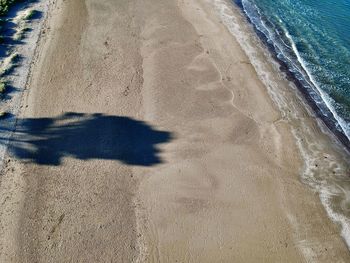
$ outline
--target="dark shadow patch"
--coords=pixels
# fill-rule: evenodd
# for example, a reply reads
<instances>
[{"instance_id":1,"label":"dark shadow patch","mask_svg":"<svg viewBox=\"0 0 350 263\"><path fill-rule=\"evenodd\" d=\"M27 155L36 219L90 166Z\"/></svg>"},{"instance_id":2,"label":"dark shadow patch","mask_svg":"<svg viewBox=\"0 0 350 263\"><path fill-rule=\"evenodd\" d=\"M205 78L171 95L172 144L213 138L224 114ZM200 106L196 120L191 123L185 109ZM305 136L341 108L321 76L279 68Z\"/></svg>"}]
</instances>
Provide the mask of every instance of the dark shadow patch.
<instances>
[{"instance_id":1,"label":"dark shadow patch","mask_svg":"<svg viewBox=\"0 0 350 263\"><path fill-rule=\"evenodd\" d=\"M0 94L0 98L1 100L6 101L10 100L13 96L13 94L19 91L19 89L14 87L11 85L6 85L6 89L4 93Z\"/></svg>"},{"instance_id":2,"label":"dark shadow patch","mask_svg":"<svg viewBox=\"0 0 350 263\"><path fill-rule=\"evenodd\" d=\"M0 58L6 57L11 50L13 50L16 46L21 45L24 43L21 39L16 40L14 37L16 33L16 29L17 25L11 21L17 16L20 11L27 9L31 7L34 2L39 2L35 0L30 0L26 1L19 2L13 5L10 9L6 16L0 16ZM30 21L41 19L44 15L42 11L37 10L33 10L31 14L26 20L28 21L30 27ZM28 33L29 29L24 32L24 33Z\"/></svg>"},{"instance_id":3,"label":"dark shadow patch","mask_svg":"<svg viewBox=\"0 0 350 263\"><path fill-rule=\"evenodd\" d=\"M18 54L17 53L10 63L9 67L4 70L1 74L2 77L7 75L11 75L14 71L20 64L23 59L24 59L24 57Z\"/></svg>"},{"instance_id":4,"label":"dark shadow patch","mask_svg":"<svg viewBox=\"0 0 350 263\"><path fill-rule=\"evenodd\" d=\"M19 119L14 134L10 140L9 152L17 158L25 161L43 165L60 165L63 157L67 157L76 158L82 160L96 159L109 160L117 160L129 165L150 166L158 164L162 162L159 156L160 151L156 145L172 140L172 136L170 132L156 130L146 123L126 117L114 116L102 114L66 113L55 118L35 118ZM0 134L6 132L6 129L0 128ZM4 136L0 136L0 144L3 140Z\"/></svg>"},{"instance_id":5,"label":"dark shadow patch","mask_svg":"<svg viewBox=\"0 0 350 263\"><path fill-rule=\"evenodd\" d=\"M27 18L25 19L29 21L30 20L34 20L42 18L43 14L43 12L36 10L32 10L29 14Z\"/></svg>"}]
</instances>

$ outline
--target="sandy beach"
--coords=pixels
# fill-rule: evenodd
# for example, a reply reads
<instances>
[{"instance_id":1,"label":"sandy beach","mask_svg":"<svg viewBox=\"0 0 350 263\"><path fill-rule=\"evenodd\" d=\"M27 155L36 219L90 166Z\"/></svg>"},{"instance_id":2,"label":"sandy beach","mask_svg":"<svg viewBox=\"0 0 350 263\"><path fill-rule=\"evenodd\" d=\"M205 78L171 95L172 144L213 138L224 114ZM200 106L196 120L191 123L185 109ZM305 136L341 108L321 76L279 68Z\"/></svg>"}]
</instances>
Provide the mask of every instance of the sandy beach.
<instances>
[{"instance_id":1,"label":"sandy beach","mask_svg":"<svg viewBox=\"0 0 350 263\"><path fill-rule=\"evenodd\" d=\"M315 119L299 94L266 57L263 47L251 53L241 46L259 47L257 38L249 37L249 26L236 8L228 6L220 13L224 1L188 0L139 1L101 0L58 0L52 2L41 36L23 97L15 131L12 136L2 170L0 193L0 262L350 262L350 256L340 222L333 223L329 210L322 205L322 175L349 169L345 154ZM236 23L230 28L227 17L234 17ZM270 74L260 75L259 66ZM315 157L308 163L306 157L311 155ZM302 149L306 143L315 147ZM313 177L305 177L306 172L312 172Z\"/></svg>"}]
</instances>

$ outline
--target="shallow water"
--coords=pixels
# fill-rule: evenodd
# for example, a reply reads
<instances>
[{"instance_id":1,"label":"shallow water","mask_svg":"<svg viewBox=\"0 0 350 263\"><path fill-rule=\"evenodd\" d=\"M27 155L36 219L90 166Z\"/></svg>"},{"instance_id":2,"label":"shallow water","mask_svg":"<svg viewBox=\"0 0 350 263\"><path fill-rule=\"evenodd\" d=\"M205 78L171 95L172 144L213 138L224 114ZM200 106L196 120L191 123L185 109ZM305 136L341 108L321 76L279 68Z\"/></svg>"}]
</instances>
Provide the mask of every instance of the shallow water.
<instances>
[{"instance_id":1,"label":"shallow water","mask_svg":"<svg viewBox=\"0 0 350 263\"><path fill-rule=\"evenodd\" d=\"M286 26L279 27L272 24L273 16L281 25L285 25L278 15L271 14L268 21L263 15L257 5L252 5L254 0L235 0L239 8L253 25L260 38L255 33L250 24L246 23L229 2L225 0L214 0L214 5L223 23L236 39L248 57L258 76L267 89L272 99L281 111L282 119L291 124L292 132L296 139L304 164L300 172L301 180L313 190L318 193L321 201L329 217L340 226L342 236L350 249L350 162L348 153L334 138L317 117L323 112L325 119L332 118L336 129L342 132L344 138L348 141L343 130L349 127L349 122L345 117L349 115L345 106L337 108L336 105L343 102L330 99L326 88L321 90L321 86L318 82L318 76L312 72L311 62L306 62L306 52L298 49L299 42L293 39L294 34L298 35L293 31L287 31ZM317 104L318 110L315 115L308 107L301 106L306 102L296 88L299 84L303 84L302 93L306 95L307 102L311 97ZM299 241L298 245L306 257L311 260L314 256L309 244ZM268 10L273 11L272 6L277 6L277 10L283 15L283 10L278 9L284 4L294 4L299 2L292 3L289 1L283 0L278 3L271 3ZM346 89L346 83L345 78L350 75L344 72L350 69L342 65L343 76L339 73L339 80ZM299 223L293 216L289 214L291 223L297 233L304 235L304 232L299 233ZM279 70L281 65L288 66L286 70L291 74L285 74ZM296 81L286 82L285 76L292 75ZM324 133L315 132L315 119L319 125L318 126ZM339 91L345 99L349 96L346 91ZM268 0L261 0L260 4L268 4ZM262 42L266 42L270 48L266 49ZM279 59L280 63L276 62L276 55ZM310 113L305 115L305 108ZM296 95L297 100L290 99ZM335 118L339 119L341 126ZM344 107L344 113L340 112Z\"/></svg>"},{"instance_id":2,"label":"shallow water","mask_svg":"<svg viewBox=\"0 0 350 263\"><path fill-rule=\"evenodd\" d=\"M234 2L239 4L258 32L265 38L276 54L278 58L288 66L288 71L303 85L307 92L316 103L321 113L328 119L333 119L334 128L346 135L350 139L350 0L326 0L322 1L310 0L282 0L278 1L270 0L239 0Z\"/></svg>"}]
</instances>

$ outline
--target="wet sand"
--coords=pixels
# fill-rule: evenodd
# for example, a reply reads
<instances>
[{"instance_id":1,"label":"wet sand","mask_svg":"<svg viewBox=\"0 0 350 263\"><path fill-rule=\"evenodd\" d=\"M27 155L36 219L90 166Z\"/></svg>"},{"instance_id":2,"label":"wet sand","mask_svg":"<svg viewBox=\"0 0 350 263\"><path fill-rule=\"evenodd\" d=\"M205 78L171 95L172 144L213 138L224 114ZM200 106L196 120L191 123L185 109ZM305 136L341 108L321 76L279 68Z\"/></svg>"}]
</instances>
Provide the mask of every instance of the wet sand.
<instances>
[{"instance_id":1,"label":"wet sand","mask_svg":"<svg viewBox=\"0 0 350 263\"><path fill-rule=\"evenodd\" d=\"M281 120L281 112L272 100L254 68L236 40L221 21L211 2L166 0L162 1L58 0L53 6L45 32L41 40L16 130L11 141L1 181L1 262L349 262L350 256L346 244L340 236L340 228L329 219L316 193L300 181L303 160L292 132L293 123ZM319 129L314 124L314 134L319 135ZM297 101L297 97L290 96L288 100Z\"/></svg>"}]
</instances>

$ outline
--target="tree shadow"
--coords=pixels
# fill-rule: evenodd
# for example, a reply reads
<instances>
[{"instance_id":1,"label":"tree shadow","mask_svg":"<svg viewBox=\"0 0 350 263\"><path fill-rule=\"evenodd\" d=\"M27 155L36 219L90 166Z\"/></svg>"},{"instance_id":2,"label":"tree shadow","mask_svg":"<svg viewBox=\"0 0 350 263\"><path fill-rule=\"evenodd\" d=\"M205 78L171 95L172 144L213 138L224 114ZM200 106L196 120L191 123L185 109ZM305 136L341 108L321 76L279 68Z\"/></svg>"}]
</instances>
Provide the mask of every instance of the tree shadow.
<instances>
[{"instance_id":1,"label":"tree shadow","mask_svg":"<svg viewBox=\"0 0 350 263\"><path fill-rule=\"evenodd\" d=\"M14 93L18 92L19 90L19 89L14 87L11 85L7 85L6 90L7 91L2 94L0 94L0 100L7 101L12 99Z\"/></svg>"},{"instance_id":2,"label":"tree shadow","mask_svg":"<svg viewBox=\"0 0 350 263\"><path fill-rule=\"evenodd\" d=\"M102 114L66 113L62 115L54 118L37 118L19 119L14 134L10 140L9 151L17 158L25 161L43 165L51 165L55 166L60 165L63 157L67 157L76 158L82 160L96 159L109 160L118 160L128 165L149 166L155 165L163 162L159 156L160 151L157 147L157 144L165 143L171 140L172 136L170 132L155 130L147 123L126 117L114 116ZM1 135L0 138L0 143L4 143L6 136ZM0 128L0 135L9 131L5 129Z\"/></svg>"},{"instance_id":3,"label":"tree shadow","mask_svg":"<svg viewBox=\"0 0 350 263\"><path fill-rule=\"evenodd\" d=\"M10 9L6 16L0 16L0 34L1 38L0 49L0 58L3 58L7 56L9 52L19 45L23 45L24 41L20 39L18 40L14 39L14 34L15 36L17 24L13 22L19 12L31 7L33 3L39 2L36 0L32 0L30 1L25 1L19 2L13 5ZM28 22L29 26L33 20L37 20L43 18L43 12L35 10L30 18L23 20ZM30 28L26 30L25 34L31 31Z\"/></svg>"}]
</instances>

